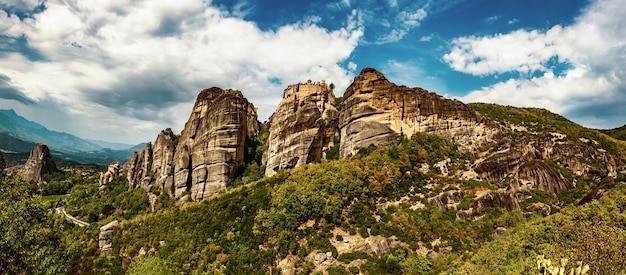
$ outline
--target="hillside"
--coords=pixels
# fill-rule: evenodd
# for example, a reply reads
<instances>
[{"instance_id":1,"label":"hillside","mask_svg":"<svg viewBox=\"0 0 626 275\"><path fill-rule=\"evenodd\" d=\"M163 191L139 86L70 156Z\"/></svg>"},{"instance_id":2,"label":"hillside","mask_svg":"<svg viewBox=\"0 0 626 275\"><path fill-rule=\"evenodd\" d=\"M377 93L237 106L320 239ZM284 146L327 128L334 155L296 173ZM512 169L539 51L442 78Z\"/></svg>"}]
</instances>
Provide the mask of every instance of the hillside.
<instances>
[{"instance_id":1,"label":"hillside","mask_svg":"<svg viewBox=\"0 0 626 275\"><path fill-rule=\"evenodd\" d=\"M601 132L613 137L617 139L626 141L626 125L616 128L607 130L600 130Z\"/></svg>"},{"instance_id":2,"label":"hillside","mask_svg":"<svg viewBox=\"0 0 626 275\"><path fill-rule=\"evenodd\" d=\"M585 128L547 110L484 104L464 104L422 89L395 85L374 69L365 69L355 79L336 108L337 101L323 82L289 85L271 124L257 123L255 109L239 91L212 88L201 91L180 136L166 128L121 168L111 165L106 171L84 170L49 176L48 181L72 192L66 196L49 199L54 206L65 206L67 213L92 225L82 228L60 221L44 225L60 235L49 237L52 244L60 243L55 253L65 253L68 260L57 267L74 273L149 274L383 274L539 274L535 260L541 254L556 262L564 258L589 265L591 274L624 272L626 251L610 243L625 240L626 143L592 129ZM5 178L4 182L19 186L19 178ZM268 174L267 160L274 159Z\"/></svg>"}]
</instances>

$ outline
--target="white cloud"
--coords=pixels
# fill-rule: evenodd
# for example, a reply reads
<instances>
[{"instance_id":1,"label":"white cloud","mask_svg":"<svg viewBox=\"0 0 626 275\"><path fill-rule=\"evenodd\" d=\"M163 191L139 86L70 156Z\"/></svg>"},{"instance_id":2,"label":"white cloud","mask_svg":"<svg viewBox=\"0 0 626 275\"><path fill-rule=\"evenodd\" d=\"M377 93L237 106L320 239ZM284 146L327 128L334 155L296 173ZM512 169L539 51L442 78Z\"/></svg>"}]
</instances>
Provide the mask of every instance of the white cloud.
<instances>
[{"instance_id":1,"label":"white cloud","mask_svg":"<svg viewBox=\"0 0 626 275\"><path fill-rule=\"evenodd\" d=\"M39 108L56 108L61 111L68 110L73 121L57 121L40 113L19 108L33 115L29 118L46 124L57 130L72 132L85 137L130 142L152 140L162 128L171 127L181 129L188 117L191 105L202 88L216 86L241 90L260 110L261 119L267 118L275 109L284 88L272 83L270 79L280 79L284 85L310 79L324 79L335 84L338 90L348 87L350 76L338 63L349 57L363 33L354 12L342 29L330 30L317 26L315 18L265 31L260 30L256 25L199 1L187 0L174 2L165 0L153 1L77 1L50 0L46 2L46 10L23 20L0 10L0 35L15 38L25 36L29 47L44 57L45 61L32 60L17 52L0 55L0 74L8 78L16 91L25 91L26 99L39 103ZM10 107L6 100L0 100L0 107ZM109 131L104 133L94 130L105 126Z\"/></svg>"},{"instance_id":2,"label":"white cloud","mask_svg":"<svg viewBox=\"0 0 626 275\"><path fill-rule=\"evenodd\" d=\"M465 102L474 101L493 102L518 106L544 107L567 115L582 122L593 122L595 127L604 127L617 126L626 123L626 114L621 106L626 106L626 74L623 66L626 62L626 43L623 39L626 35L626 7L619 0L600 0L591 4L571 26L555 26L546 31L523 30L483 37L474 36L457 38L452 41L452 50L442 58L455 70L477 76L496 75L511 72L520 76L473 92L462 98ZM562 74L556 69L564 69L549 64L555 58L570 65ZM538 73L544 73L538 77L529 77Z\"/></svg>"},{"instance_id":3,"label":"white cloud","mask_svg":"<svg viewBox=\"0 0 626 275\"><path fill-rule=\"evenodd\" d=\"M350 61L351 62L348 62L347 66L349 70L354 71L357 69L357 64Z\"/></svg>"}]
</instances>

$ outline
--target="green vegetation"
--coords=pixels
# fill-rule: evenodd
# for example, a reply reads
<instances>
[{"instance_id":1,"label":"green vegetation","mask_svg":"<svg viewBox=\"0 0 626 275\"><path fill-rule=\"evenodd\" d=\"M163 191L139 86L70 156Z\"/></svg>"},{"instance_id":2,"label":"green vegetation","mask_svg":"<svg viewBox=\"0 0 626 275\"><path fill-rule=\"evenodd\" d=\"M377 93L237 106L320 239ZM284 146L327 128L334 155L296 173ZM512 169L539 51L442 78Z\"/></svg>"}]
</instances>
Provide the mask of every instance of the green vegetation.
<instances>
[{"instance_id":1,"label":"green vegetation","mask_svg":"<svg viewBox=\"0 0 626 275\"><path fill-rule=\"evenodd\" d=\"M66 274L69 270L68 253L59 233L60 229L59 223L43 205L39 197L31 194L19 175L18 177L0 177L0 227L2 231L0 237L0 274Z\"/></svg>"},{"instance_id":2,"label":"green vegetation","mask_svg":"<svg viewBox=\"0 0 626 275\"><path fill-rule=\"evenodd\" d=\"M610 136L623 141L626 141L626 125L620 127L608 130L599 130L602 132Z\"/></svg>"},{"instance_id":3,"label":"green vegetation","mask_svg":"<svg viewBox=\"0 0 626 275\"><path fill-rule=\"evenodd\" d=\"M560 267L567 271L589 265L588 274L626 274L626 247L626 205L626 175L619 172L615 183L603 185L607 192L603 198L578 206L581 198L599 187L598 179L575 174L563 167L561 158L547 161L570 181L576 181L576 188L557 194L532 189L532 197L520 202L521 210L488 209L486 215L475 221L458 221L455 211L443 211L428 203L427 199L447 190L464 190L466 195L456 207L465 211L475 205L480 192L508 187L509 182L488 182L475 179L459 179L481 155L458 152L456 144L447 139L425 134L403 137L397 145L386 147L368 146L349 158L338 160L339 136L335 139L324 160L289 170L282 170L272 177L263 177L264 168L261 161L269 131L260 123L260 134L248 141L245 163L228 189L200 202L188 202L178 207L173 207L176 200L154 188L150 191L158 196L152 212L147 192L141 188L130 190L123 175L101 188L97 182L97 171L69 171L45 176L49 184L40 191L28 186L18 177L0 177L0 225L9 232L0 240L0 273L113 274L276 274L278 261L292 258L297 274L310 274L316 266L304 259L312 253L322 252L338 261L326 271L330 274L545 274ZM589 140L586 145L595 149L607 145L616 152L624 152L625 144L593 130L583 128L544 110L506 107L474 103L473 108L493 117L502 124L513 123L526 127L529 131L511 130L512 143L533 141L540 131L565 134L565 140ZM112 233L113 253L102 257L98 248L99 227L115 219L121 223ZM377 246L347 252L336 245L353 241L372 242L385 237L390 249L373 251ZM79 227L63 220L52 208L66 204L67 213L92 223L89 227ZM552 214L546 217L524 212L529 204L539 202L552 206ZM539 254L556 261L552 265L536 266ZM583 161L601 173L606 173L599 160ZM447 159L448 174L444 175L433 165ZM504 227L508 230L496 240L493 235L496 227ZM39 194L63 194L69 190L70 195L51 195L41 198ZM427 172L423 168L426 163L431 167ZM569 266L559 259L569 259Z\"/></svg>"},{"instance_id":4,"label":"green vegetation","mask_svg":"<svg viewBox=\"0 0 626 275\"><path fill-rule=\"evenodd\" d=\"M572 205L564 208L558 213L541 219L532 219L514 228L507 234L475 253L464 255L463 260L458 260L452 270L460 274L531 274L537 267L535 260L537 256L542 255L552 259L559 259L566 258L573 262L582 262L591 266L590 274L623 274L626 270L626 249L623 245L626 241L626 186L621 185L601 199L582 206L576 206Z\"/></svg>"},{"instance_id":5,"label":"green vegetation","mask_svg":"<svg viewBox=\"0 0 626 275\"><path fill-rule=\"evenodd\" d=\"M520 108L509 106L504 106L495 104L477 103L468 104L469 107L482 114L487 116L503 125L507 125L512 124L526 128L527 131L515 130L511 130L513 137L513 141L527 139L542 133L560 133L565 135L567 140L577 141L586 140L586 144L596 149L602 149L613 154L619 153L624 155L626 146L626 142L622 140L617 140L601 133L597 130L586 128L570 121L562 116L551 112L545 109L535 108Z\"/></svg>"}]
</instances>

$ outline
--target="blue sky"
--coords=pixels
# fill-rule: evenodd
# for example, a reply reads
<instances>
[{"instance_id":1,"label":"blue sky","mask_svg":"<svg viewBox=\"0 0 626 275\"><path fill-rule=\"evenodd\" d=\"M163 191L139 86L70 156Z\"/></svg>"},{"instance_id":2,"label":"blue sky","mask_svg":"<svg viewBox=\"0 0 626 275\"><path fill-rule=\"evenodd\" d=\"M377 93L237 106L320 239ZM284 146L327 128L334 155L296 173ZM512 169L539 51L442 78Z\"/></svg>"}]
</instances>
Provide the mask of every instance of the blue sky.
<instances>
[{"instance_id":1,"label":"blue sky","mask_svg":"<svg viewBox=\"0 0 626 275\"><path fill-rule=\"evenodd\" d=\"M626 62L626 5L620 0L559 1L469 0L437 1L369 0L310 1L218 0L214 1L190 0L113 1L95 0L0 0L0 108L13 108L19 113L54 130L69 132L86 138L131 143L153 140L161 129L170 127L179 132L188 118L195 97L201 89L214 86L237 89L259 108L260 120L267 119L275 109L286 85L313 79L334 83L339 97L363 67L375 67L398 85L417 86L466 102L490 102L525 107L542 107L561 114L582 125L597 128L613 128L626 124L626 84L623 66Z\"/></svg>"}]
</instances>

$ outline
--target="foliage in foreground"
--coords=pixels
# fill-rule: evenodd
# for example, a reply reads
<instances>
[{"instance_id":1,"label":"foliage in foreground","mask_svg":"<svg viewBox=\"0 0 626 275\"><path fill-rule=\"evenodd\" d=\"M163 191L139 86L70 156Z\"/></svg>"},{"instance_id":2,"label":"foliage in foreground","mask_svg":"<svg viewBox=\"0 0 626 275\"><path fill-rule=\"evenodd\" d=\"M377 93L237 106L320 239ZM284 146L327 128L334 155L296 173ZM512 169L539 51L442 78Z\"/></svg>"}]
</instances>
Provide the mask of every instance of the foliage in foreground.
<instances>
[{"instance_id":1,"label":"foliage in foreground","mask_svg":"<svg viewBox=\"0 0 626 275\"><path fill-rule=\"evenodd\" d=\"M53 216L42 204L39 196L32 195L21 177L0 177L0 227L2 231L0 235L0 274L64 274L69 272L69 263L65 247L61 240L59 223Z\"/></svg>"},{"instance_id":2,"label":"foliage in foreground","mask_svg":"<svg viewBox=\"0 0 626 275\"><path fill-rule=\"evenodd\" d=\"M456 262L452 271L458 274L531 274L536 267L536 259L540 254L552 259L559 259L566 258L573 262L582 262L590 266L589 274L626 274L626 224L626 187L623 183L609 192L608 196L581 206L574 205L563 208L559 213L540 219L532 220L516 227L499 239L474 253L468 253L460 260Z\"/></svg>"}]
</instances>

